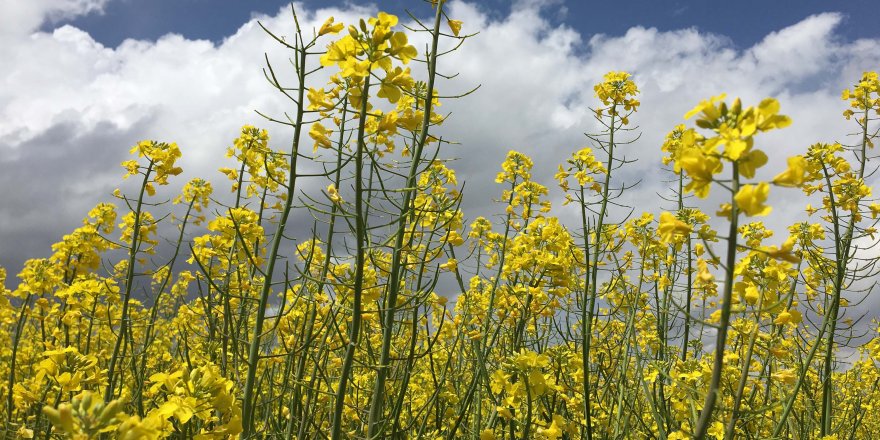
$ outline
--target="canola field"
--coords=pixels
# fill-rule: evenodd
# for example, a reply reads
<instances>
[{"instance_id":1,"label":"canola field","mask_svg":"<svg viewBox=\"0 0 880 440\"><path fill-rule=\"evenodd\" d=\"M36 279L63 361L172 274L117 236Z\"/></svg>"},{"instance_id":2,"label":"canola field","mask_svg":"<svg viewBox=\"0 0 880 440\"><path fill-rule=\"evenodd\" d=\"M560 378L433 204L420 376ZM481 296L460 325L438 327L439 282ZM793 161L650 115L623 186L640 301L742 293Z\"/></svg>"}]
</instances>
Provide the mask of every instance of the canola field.
<instances>
[{"instance_id":1,"label":"canola field","mask_svg":"<svg viewBox=\"0 0 880 440\"><path fill-rule=\"evenodd\" d=\"M628 164L621 154L639 121L639 77L612 70L596 86L592 114L602 128L560 161L555 179L579 221L562 223L548 197L548 188L532 177L532 159L514 150L498 158L495 216L471 218L460 206L466 197L437 129L447 120L440 104L469 96L446 96L437 86L446 50L477 36L445 12L443 1L424 5L434 18L407 29L397 16L383 13L349 24L329 19L318 29L299 29L286 38L267 32L289 51L295 75L279 76L269 64L266 78L293 103L287 119L273 121L272 129L292 133L292 144L270 142L268 129L245 125L226 153L238 166L220 169L228 181L179 180L181 149L171 141L145 140L134 146L119 172L136 190L117 190L51 247L51 257L27 260L23 268L0 268L0 426L6 438L241 439L271 438L328 439L880 439L880 342L876 312L855 308L871 295L876 278L878 202L870 184L878 163L875 143L880 129L880 83L876 72L867 72L841 93L839 122L858 134L841 142L806 145L779 170L763 170L773 149L761 147L764 133L788 128L792 121L773 96L753 103L718 94L696 104L668 133L661 149L677 209L643 208L621 221L618 213L628 187L616 177ZM770 231L761 220L788 215L767 205L770 191L802 199L805 212L784 230ZM308 225L292 225L294 213L307 213ZM316 72L330 72L330 82L315 82ZM412 43L416 37L430 43L425 50Z\"/></svg>"}]
</instances>

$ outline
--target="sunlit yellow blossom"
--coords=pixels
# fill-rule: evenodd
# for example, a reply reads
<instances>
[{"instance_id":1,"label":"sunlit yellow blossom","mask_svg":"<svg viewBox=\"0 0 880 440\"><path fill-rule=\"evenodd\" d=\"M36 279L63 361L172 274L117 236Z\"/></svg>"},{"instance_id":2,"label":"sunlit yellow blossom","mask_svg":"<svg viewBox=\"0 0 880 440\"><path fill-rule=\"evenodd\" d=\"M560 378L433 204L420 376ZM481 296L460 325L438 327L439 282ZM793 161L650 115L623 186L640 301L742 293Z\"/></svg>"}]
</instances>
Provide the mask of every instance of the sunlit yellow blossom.
<instances>
[{"instance_id":1,"label":"sunlit yellow blossom","mask_svg":"<svg viewBox=\"0 0 880 440\"><path fill-rule=\"evenodd\" d=\"M309 132L309 136L315 140L314 148L315 152L318 148L332 148L332 143L328 136L332 133L331 131L318 122L312 124Z\"/></svg>"},{"instance_id":2,"label":"sunlit yellow blossom","mask_svg":"<svg viewBox=\"0 0 880 440\"><path fill-rule=\"evenodd\" d=\"M702 113L707 120L716 120L720 115L714 104L726 98L726 94L720 94L709 99L701 101L700 104L689 111L684 115L684 119L689 119L698 114Z\"/></svg>"},{"instance_id":3,"label":"sunlit yellow blossom","mask_svg":"<svg viewBox=\"0 0 880 440\"><path fill-rule=\"evenodd\" d=\"M806 175L807 160L802 156L794 156L789 158L788 159L788 168L783 172L774 177L773 183L780 186L798 187L804 183Z\"/></svg>"},{"instance_id":4,"label":"sunlit yellow blossom","mask_svg":"<svg viewBox=\"0 0 880 440\"><path fill-rule=\"evenodd\" d=\"M447 262L440 265L439 266L440 269L452 272L456 270L457 268L457 261L454 259L449 259Z\"/></svg>"},{"instance_id":5,"label":"sunlit yellow blossom","mask_svg":"<svg viewBox=\"0 0 880 440\"><path fill-rule=\"evenodd\" d=\"M676 235L686 235L692 231L692 227L686 223L678 219L672 214L668 212L661 213L658 228L658 233L663 241L667 243L671 242Z\"/></svg>"},{"instance_id":6,"label":"sunlit yellow blossom","mask_svg":"<svg viewBox=\"0 0 880 440\"><path fill-rule=\"evenodd\" d=\"M790 369L786 369L772 374L772 378L777 381L779 381L786 385L793 385L796 381L798 377L794 371Z\"/></svg>"},{"instance_id":7,"label":"sunlit yellow blossom","mask_svg":"<svg viewBox=\"0 0 880 440\"><path fill-rule=\"evenodd\" d=\"M324 22L318 32L319 37L320 36L328 34L336 34L344 28L344 23L334 23L334 17L331 16Z\"/></svg>"},{"instance_id":8,"label":"sunlit yellow blossom","mask_svg":"<svg viewBox=\"0 0 880 440\"><path fill-rule=\"evenodd\" d=\"M341 203L342 199L338 192L337 187L336 189L335 184L329 184L326 190L329 198L333 203Z\"/></svg>"},{"instance_id":9,"label":"sunlit yellow blossom","mask_svg":"<svg viewBox=\"0 0 880 440\"><path fill-rule=\"evenodd\" d=\"M796 324L800 323L802 319L802 315L798 310L794 309L784 311L780 312L774 320L774 324L781 325L787 324L789 323Z\"/></svg>"},{"instance_id":10,"label":"sunlit yellow blossom","mask_svg":"<svg viewBox=\"0 0 880 440\"><path fill-rule=\"evenodd\" d=\"M454 36L459 36L460 31L462 26L462 21L457 20L453 20L449 19L447 23Z\"/></svg>"},{"instance_id":11,"label":"sunlit yellow blossom","mask_svg":"<svg viewBox=\"0 0 880 440\"><path fill-rule=\"evenodd\" d=\"M745 185L740 188L734 198L739 209L749 216L765 216L771 212L772 207L765 205L769 191L769 185L763 182L757 185Z\"/></svg>"}]
</instances>

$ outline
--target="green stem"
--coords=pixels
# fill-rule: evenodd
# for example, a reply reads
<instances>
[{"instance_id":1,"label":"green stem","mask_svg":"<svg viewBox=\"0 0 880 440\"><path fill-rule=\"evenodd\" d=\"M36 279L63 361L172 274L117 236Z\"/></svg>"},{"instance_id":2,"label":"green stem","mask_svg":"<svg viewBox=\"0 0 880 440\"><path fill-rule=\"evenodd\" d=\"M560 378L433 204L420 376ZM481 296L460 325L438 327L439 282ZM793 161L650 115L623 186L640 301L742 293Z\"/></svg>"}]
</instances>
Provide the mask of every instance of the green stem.
<instances>
[{"instance_id":1,"label":"green stem","mask_svg":"<svg viewBox=\"0 0 880 440\"><path fill-rule=\"evenodd\" d=\"M364 215L364 203L363 160L365 153L365 131L371 78L368 74L365 79L361 98L357 139L357 149L355 155L355 210L356 258L353 291L352 316L348 341L336 393L331 425L331 440L339 440L342 436L342 417L345 404L344 400L347 392L348 383L352 370L354 358L362 322L362 301L365 265L366 261L367 231L366 219Z\"/></svg>"},{"instance_id":2,"label":"green stem","mask_svg":"<svg viewBox=\"0 0 880 440\"><path fill-rule=\"evenodd\" d=\"M724 361L725 348L727 340L731 312L734 269L736 262L736 254L739 211L734 197L739 189L739 175L737 163L733 162L733 174L731 196L731 202L730 225L728 233L728 245L726 259L726 278L725 278L720 321L716 341L715 356L709 388L697 424L693 439L700 440L704 439L711 423L711 419L720 391L720 382Z\"/></svg>"},{"instance_id":3,"label":"green stem","mask_svg":"<svg viewBox=\"0 0 880 440\"><path fill-rule=\"evenodd\" d=\"M381 421L384 408L385 385L391 361L390 356L401 276L405 269L401 264L406 234L407 218L412 218L411 199L415 190L418 168L427 139L432 109L439 31L443 7L442 3L437 5L432 36L432 43L428 63L428 77L423 118L418 139L415 146L408 174L399 216L394 246L392 250L392 259L387 296L384 303L383 330L381 351L376 380L371 400L368 424L368 439L381 437L384 432L384 425Z\"/></svg>"},{"instance_id":4,"label":"green stem","mask_svg":"<svg viewBox=\"0 0 880 440\"><path fill-rule=\"evenodd\" d=\"M144 175L136 206L127 270L125 289L122 306L120 325L113 353L110 359L107 373L108 383L105 392L104 401L108 403L113 400L114 392L115 371L122 343L126 336L129 324L129 304L133 285L134 275L134 268L139 245L141 220L141 213L143 204L143 200L152 170L155 163L151 160Z\"/></svg>"},{"instance_id":5,"label":"green stem","mask_svg":"<svg viewBox=\"0 0 880 440\"><path fill-rule=\"evenodd\" d=\"M267 257L267 267L265 272L249 346L246 378L242 406L242 421L243 427L242 438L247 439L254 435L255 404L254 393L257 369L260 358L260 349L266 310L279 250L290 213L295 195L297 175L297 161L299 157L299 143L302 130L302 125L304 110L302 106L305 96L306 57L307 52L305 47L300 46L297 50L298 60L296 67L298 83L298 103L294 133L291 148L286 198L277 229L274 235L269 253ZM297 24L297 38L298 44L302 44L302 35Z\"/></svg>"}]
</instances>

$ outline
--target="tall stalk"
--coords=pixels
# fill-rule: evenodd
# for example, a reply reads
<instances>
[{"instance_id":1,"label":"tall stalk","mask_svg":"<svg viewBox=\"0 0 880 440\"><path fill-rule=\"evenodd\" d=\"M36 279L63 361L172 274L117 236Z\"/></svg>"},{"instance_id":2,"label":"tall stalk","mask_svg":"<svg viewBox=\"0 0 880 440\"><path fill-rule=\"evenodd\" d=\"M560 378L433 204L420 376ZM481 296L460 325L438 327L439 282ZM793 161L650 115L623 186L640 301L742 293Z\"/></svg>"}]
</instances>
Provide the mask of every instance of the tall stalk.
<instances>
[{"instance_id":1,"label":"tall stalk","mask_svg":"<svg viewBox=\"0 0 880 440\"><path fill-rule=\"evenodd\" d=\"M397 223L387 295L384 302L382 344L375 385L371 399L368 426L368 438L382 437L384 431L384 425L381 420L384 408L385 383L390 365L390 356L401 277L407 268L401 266L407 222L415 214L410 205L416 185L416 180L431 121L438 43L440 34L439 30L442 16L443 3L439 3L436 8L430 52L428 59L428 75L423 118L418 138L415 144L409 171L407 176L401 209ZM368 96L365 90L364 99Z\"/></svg>"},{"instance_id":2,"label":"tall stalk","mask_svg":"<svg viewBox=\"0 0 880 440\"><path fill-rule=\"evenodd\" d=\"M305 86L307 50L298 21L296 21L296 39L295 43L296 57L295 65L297 76L297 108L294 126L294 133L290 153L288 179L286 187L287 191L276 232L273 237L267 257L267 266L264 273L264 278L249 345L246 378L242 402L242 438L247 439L254 436L254 426L255 406L254 391L262 341L264 320L275 269L278 258L278 254L295 196L297 176L297 166L304 111Z\"/></svg>"},{"instance_id":3,"label":"tall stalk","mask_svg":"<svg viewBox=\"0 0 880 440\"><path fill-rule=\"evenodd\" d=\"M842 237L839 234L838 223L839 219L835 208L833 214L835 238L835 260L836 264L830 308L826 311L829 320L830 329L827 337L824 355L823 369L821 426L820 435L824 436L832 434L833 390L833 385L831 379L833 371L834 343L840 307L841 295L844 288L844 280L848 272L849 264L854 257L851 253L851 246L856 223L856 213L850 213L847 225ZM860 152L857 156L859 160L859 171L857 176L859 180L863 179L867 160L867 148L869 141L868 124L869 110L870 106L866 105L860 125L862 130ZM833 203L834 196L830 182L828 183L829 195Z\"/></svg>"},{"instance_id":4,"label":"tall stalk","mask_svg":"<svg viewBox=\"0 0 880 440\"><path fill-rule=\"evenodd\" d=\"M367 228L365 215L363 165L366 152L365 131L371 78L368 73L365 79L361 94L361 106L359 113L355 162L354 188L356 257L352 299L352 313L348 340L336 392L331 422L331 440L339 440L342 436L342 421L348 384L352 370L362 323L362 303L367 243Z\"/></svg>"},{"instance_id":5,"label":"tall stalk","mask_svg":"<svg viewBox=\"0 0 880 440\"><path fill-rule=\"evenodd\" d=\"M116 365L119 360L121 347L130 326L129 317L129 305L133 286L136 258L140 244L141 217L144 197L151 173L153 169L154 163L152 159L144 173L144 177L140 189L136 205L132 236L129 252L128 263L126 270L125 289L122 300L122 306L119 329L111 358L110 357L107 375L108 383L105 390L104 401L108 403L113 400L116 371Z\"/></svg>"},{"instance_id":6,"label":"tall stalk","mask_svg":"<svg viewBox=\"0 0 880 440\"><path fill-rule=\"evenodd\" d=\"M720 382L723 366L731 313L734 271L736 262L738 230L738 221L739 211L735 197L739 189L739 179L738 163L732 162L733 174L732 178L730 223L728 231L728 240L725 264L726 274L725 278L720 321L718 327L712 373L706 397L694 433L694 439L701 440L706 436L720 391Z\"/></svg>"}]
</instances>

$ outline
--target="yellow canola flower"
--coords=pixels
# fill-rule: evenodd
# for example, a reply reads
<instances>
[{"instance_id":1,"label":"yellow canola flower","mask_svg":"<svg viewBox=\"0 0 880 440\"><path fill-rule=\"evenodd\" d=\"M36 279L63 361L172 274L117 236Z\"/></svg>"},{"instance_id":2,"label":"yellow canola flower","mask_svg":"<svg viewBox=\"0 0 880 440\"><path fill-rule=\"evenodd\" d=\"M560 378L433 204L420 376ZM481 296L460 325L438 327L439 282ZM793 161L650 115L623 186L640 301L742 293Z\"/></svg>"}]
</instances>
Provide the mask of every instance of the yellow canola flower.
<instances>
[{"instance_id":1,"label":"yellow canola flower","mask_svg":"<svg viewBox=\"0 0 880 440\"><path fill-rule=\"evenodd\" d=\"M734 197L738 207L749 216L763 216L767 215L771 212L772 207L765 205L769 192L769 186L765 181L757 185L743 185Z\"/></svg>"},{"instance_id":2,"label":"yellow canola flower","mask_svg":"<svg viewBox=\"0 0 880 440\"><path fill-rule=\"evenodd\" d=\"M710 185L713 180L713 175L721 172L723 168L722 162L715 157L706 155L698 148L687 148L682 151L680 156L676 163L684 170L691 179L685 189L693 192L698 198L704 198L708 196Z\"/></svg>"},{"instance_id":3,"label":"yellow canola flower","mask_svg":"<svg viewBox=\"0 0 880 440\"><path fill-rule=\"evenodd\" d=\"M333 132L318 122L314 122L310 128L309 135L315 142L313 149L315 152L319 148L332 148L332 142L329 138L329 135Z\"/></svg>"},{"instance_id":4,"label":"yellow canola flower","mask_svg":"<svg viewBox=\"0 0 880 440\"><path fill-rule=\"evenodd\" d=\"M780 186L791 187L798 187L802 185L806 179L807 169L807 160L802 156L794 156L787 159L788 168L783 172L774 177L773 183Z\"/></svg>"},{"instance_id":5,"label":"yellow canola flower","mask_svg":"<svg viewBox=\"0 0 880 440\"><path fill-rule=\"evenodd\" d=\"M760 293L755 285L748 285L745 289L744 293L744 297L747 303L754 305L760 297Z\"/></svg>"},{"instance_id":6,"label":"yellow canola flower","mask_svg":"<svg viewBox=\"0 0 880 440\"><path fill-rule=\"evenodd\" d=\"M596 95L605 106L623 106L625 111L635 110L641 103L633 97L639 93L637 85L631 80L632 76L626 72L617 72L613 71L605 74L602 82L594 86L594 90ZM616 111L612 109L612 114ZM623 121L625 125L628 121Z\"/></svg>"},{"instance_id":7,"label":"yellow canola flower","mask_svg":"<svg viewBox=\"0 0 880 440\"><path fill-rule=\"evenodd\" d=\"M343 23L334 23L335 20L333 16L331 16L324 22L318 32L318 36L322 36L326 34L335 34L339 32L343 29L344 25Z\"/></svg>"},{"instance_id":8,"label":"yellow canola flower","mask_svg":"<svg viewBox=\"0 0 880 440\"><path fill-rule=\"evenodd\" d=\"M772 258L787 261L793 263L798 263L802 259L793 253L793 248L797 238L791 235L783 244L781 248L778 248L774 246L762 249Z\"/></svg>"},{"instance_id":9,"label":"yellow canola flower","mask_svg":"<svg viewBox=\"0 0 880 440\"><path fill-rule=\"evenodd\" d=\"M755 176L756 170L767 163L768 159L767 155L762 150L752 150L739 159L738 164L740 174L744 177L748 178L752 178Z\"/></svg>"},{"instance_id":10,"label":"yellow canola flower","mask_svg":"<svg viewBox=\"0 0 880 440\"><path fill-rule=\"evenodd\" d=\"M765 98L759 105L754 114L756 129L760 131L768 131L774 129L780 129L791 125L792 121L790 117L783 115L778 115L780 108L779 102L773 98Z\"/></svg>"},{"instance_id":11,"label":"yellow canola flower","mask_svg":"<svg viewBox=\"0 0 880 440\"><path fill-rule=\"evenodd\" d=\"M772 379L779 381L786 385L792 385L797 381L797 376L792 369L785 369L771 375Z\"/></svg>"},{"instance_id":12,"label":"yellow canola flower","mask_svg":"<svg viewBox=\"0 0 880 440\"><path fill-rule=\"evenodd\" d=\"M338 64L341 69L341 75L344 77L365 77L369 75L371 64L369 60L359 60L354 57L349 57Z\"/></svg>"},{"instance_id":13,"label":"yellow canola flower","mask_svg":"<svg viewBox=\"0 0 880 440\"><path fill-rule=\"evenodd\" d=\"M510 375L501 370L497 370L492 373L490 380L490 390L495 394L500 394L505 388L508 382Z\"/></svg>"},{"instance_id":14,"label":"yellow canola flower","mask_svg":"<svg viewBox=\"0 0 880 440\"><path fill-rule=\"evenodd\" d=\"M725 425L721 422L717 421L712 424L707 432L709 436L718 440L723 440L725 433Z\"/></svg>"},{"instance_id":15,"label":"yellow canola flower","mask_svg":"<svg viewBox=\"0 0 880 440\"><path fill-rule=\"evenodd\" d=\"M849 102L850 108L843 112L844 117L848 120L855 114L854 110L864 111L873 110L880 113L880 98L876 98L880 91L880 80L876 71L869 72L864 72L862 77L852 90L846 88L842 93L842 99ZM869 142L868 146L872 148L874 144Z\"/></svg>"},{"instance_id":16,"label":"yellow canola flower","mask_svg":"<svg viewBox=\"0 0 880 440\"><path fill-rule=\"evenodd\" d=\"M445 270L451 272L455 271L457 268L457 260L453 258L452 258L447 261L447 262L440 265L439 268L443 270Z\"/></svg>"},{"instance_id":17,"label":"yellow canola flower","mask_svg":"<svg viewBox=\"0 0 880 440\"><path fill-rule=\"evenodd\" d=\"M499 406L496 409L496 410L500 416L508 420L512 420L515 418L514 417L512 413L508 408Z\"/></svg>"},{"instance_id":18,"label":"yellow canola flower","mask_svg":"<svg viewBox=\"0 0 880 440\"><path fill-rule=\"evenodd\" d=\"M555 440L563 436L563 429L565 426L565 421L563 417L559 415L554 415L551 424L546 428L538 428L537 434L548 440Z\"/></svg>"},{"instance_id":19,"label":"yellow canola flower","mask_svg":"<svg viewBox=\"0 0 880 440\"><path fill-rule=\"evenodd\" d=\"M800 323L802 319L802 315L797 309L792 309L781 312L774 320L774 324L779 325L790 324L788 323L796 324Z\"/></svg>"},{"instance_id":20,"label":"yellow canola flower","mask_svg":"<svg viewBox=\"0 0 880 440\"><path fill-rule=\"evenodd\" d=\"M409 61L418 56L418 52L414 46L408 44L408 39L405 33L401 32L394 32L389 40L391 46L388 52L395 56L404 64L408 64Z\"/></svg>"},{"instance_id":21,"label":"yellow canola flower","mask_svg":"<svg viewBox=\"0 0 880 440\"><path fill-rule=\"evenodd\" d=\"M418 55L418 51L408 43L407 35L402 32L395 32L390 29L398 24L398 17L381 11L376 17L372 17L368 21L373 28L369 34L365 22L361 21L360 32L356 26L349 26L349 33L338 40L328 44L326 52L320 58L321 65L327 67L335 64L340 70L340 77L356 80L367 77L376 65L387 72L392 70L392 57L405 64ZM329 32L341 27L328 22L322 30ZM348 98L353 99L357 97L350 93Z\"/></svg>"},{"instance_id":22,"label":"yellow canola flower","mask_svg":"<svg viewBox=\"0 0 880 440\"><path fill-rule=\"evenodd\" d=\"M335 106L331 101L332 95L324 90L324 88L317 89L313 88L308 88L307 96L309 103L308 110L316 110L327 111L332 110Z\"/></svg>"},{"instance_id":23,"label":"yellow canola flower","mask_svg":"<svg viewBox=\"0 0 880 440\"><path fill-rule=\"evenodd\" d=\"M393 69L386 71L386 77L382 80L377 96L381 98L387 98L392 103L397 103L401 97L401 88L408 89L412 88L414 84L414 80L410 75L410 68L403 69L398 66Z\"/></svg>"},{"instance_id":24,"label":"yellow canola flower","mask_svg":"<svg viewBox=\"0 0 880 440\"><path fill-rule=\"evenodd\" d=\"M358 42L350 35L346 35L340 39L328 45L326 53L320 57L320 64L325 67L335 64L339 64L341 68L341 63L350 58L356 57L354 56L363 52Z\"/></svg>"},{"instance_id":25,"label":"yellow canola flower","mask_svg":"<svg viewBox=\"0 0 880 440\"><path fill-rule=\"evenodd\" d=\"M452 32L455 36L459 36L460 31L462 26L462 21L457 20L453 20L449 19L447 23Z\"/></svg>"},{"instance_id":26,"label":"yellow canola flower","mask_svg":"<svg viewBox=\"0 0 880 440\"><path fill-rule=\"evenodd\" d=\"M729 220L731 219L732 205L729 203L722 203L719 207L715 214L720 218L725 218Z\"/></svg>"},{"instance_id":27,"label":"yellow canola flower","mask_svg":"<svg viewBox=\"0 0 880 440\"><path fill-rule=\"evenodd\" d=\"M725 153L730 160L734 161L738 161L751 147L752 142L750 137L754 130L749 130L745 127L741 129L736 127L729 127L723 124L721 128L718 129L720 141L725 145Z\"/></svg>"},{"instance_id":28,"label":"yellow canola flower","mask_svg":"<svg viewBox=\"0 0 880 440\"><path fill-rule=\"evenodd\" d=\"M169 143L150 140L143 140L130 149L130 154L137 154L137 156L146 158L151 162L151 166L155 176L151 182L160 185L168 185L168 176L179 175L183 170L179 167L175 166L176 161L181 157L180 149L176 143ZM139 169L138 163L134 160L130 160L122 162L122 166L127 169L127 173L124 178L138 173ZM147 190L151 196L154 192L152 186L148 184Z\"/></svg>"},{"instance_id":29,"label":"yellow canola flower","mask_svg":"<svg viewBox=\"0 0 880 440\"><path fill-rule=\"evenodd\" d=\"M379 12L376 17L372 17L368 19L369 24L377 27L383 27L388 28L398 25L399 18L395 15L384 12Z\"/></svg>"},{"instance_id":30,"label":"yellow canola flower","mask_svg":"<svg viewBox=\"0 0 880 440\"><path fill-rule=\"evenodd\" d=\"M684 119L689 119L698 114L703 113L708 120L716 120L720 115L714 104L726 98L726 94L723 93L713 97L708 100L704 100L684 115Z\"/></svg>"},{"instance_id":31,"label":"yellow canola flower","mask_svg":"<svg viewBox=\"0 0 880 440\"><path fill-rule=\"evenodd\" d=\"M685 440L693 438L690 434L682 430L680 430L672 433L666 438L669 440Z\"/></svg>"},{"instance_id":32,"label":"yellow canola flower","mask_svg":"<svg viewBox=\"0 0 880 440\"><path fill-rule=\"evenodd\" d=\"M663 212L660 216L658 231L661 241L665 243L669 243L678 235L684 235L688 234L692 231L692 227L686 223L678 219L672 214L668 212Z\"/></svg>"},{"instance_id":33,"label":"yellow canola flower","mask_svg":"<svg viewBox=\"0 0 880 440\"><path fill-rule=\"evenodd\" d=\"M332 202L337 204L342 202L342 199L338 192L338 191L334 184L331 183L327 188L328 197Z\"/></svg>"}]
</instances>

